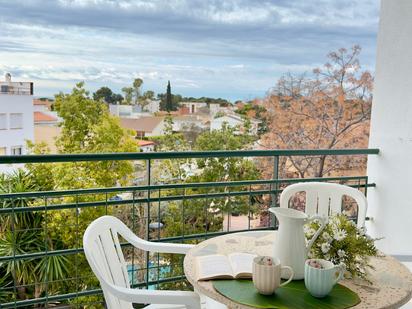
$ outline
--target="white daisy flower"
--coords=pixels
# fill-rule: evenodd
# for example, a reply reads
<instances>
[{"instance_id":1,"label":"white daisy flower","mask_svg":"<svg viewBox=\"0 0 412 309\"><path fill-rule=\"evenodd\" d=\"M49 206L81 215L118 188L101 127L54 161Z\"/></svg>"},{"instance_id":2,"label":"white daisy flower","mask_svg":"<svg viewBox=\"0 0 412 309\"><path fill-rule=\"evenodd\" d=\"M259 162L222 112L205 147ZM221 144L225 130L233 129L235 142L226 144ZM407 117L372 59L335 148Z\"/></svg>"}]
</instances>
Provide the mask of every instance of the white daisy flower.
<instances>
[{"instance_id":1,"label":"white daisy flower","mask_svg":"<svg viewBox=\"0 0 412 309\"><path fill-rule=\"evenodd\" d=\"M338 217L337 216L333 216L329 221L330 224L335 225L336 225L336 226L340 224L340 221Z\"/></svg>"},{"instance_id":2,"label":"white daisy flower","mask_svg":"<svg viewBox=\"0 0 412 309\"><path fill-rule=\"evenodd\" d=\"M306 236L309 237L313 236L316 232L316 230L312 228L310 228L306 231L308 232L305 232Z\"/></svg>"},{"instance_id":3,"label":"white daisy flower","mask_svg":"<svg viewBox=\"0 0 412 309\"><path fill-rule=\"evenodd\" d=\"M324 232L322 235L322 237L325 241L329 242L333 239L328 232Z\"/></svg>"},{"instance_id":4,"label":"white daisy flower","mask_svg":"<svg viewBox=\"0 0 412 309\"><path fill-rule=\"evenodd\" d=\"M340 229L335 232L334 231L334 235L333 238L338 241L340 241L344 239L347 235L346 231L341 229Z\"/></svg>"},{"instance_id":5,"label":"white daisy flower","mask_svg":"<svg viewBox=\"0 0 412 309\"><path fill-rule=\"evenodd\" d=\"M344 250L339 249L337 252L337 255L341 258L345 257L346 253Z\"/></svg>"},{"instance_id":6,"label":"white daisy flower","mask_svg":"<svg viewBox=\"0 0 412 309\"><path fill-rule=\"evenodd\" d=\"M330 248L330 244L326 242L325 244L324 242L321 246L321 249L324 254L327 254L325 253L329 252Z\"/></svg>"},{"instance_id":7,"label":"white daisy flower","mask_svg":"<svg viewBox=\"0 0 412 309\"><path fill-rule=\"evenodd\" d=\"M304 233L309 233L307 232L311 229L309 225L304 225L303 229L304 231Z\"/></svg>"}]
</instances>

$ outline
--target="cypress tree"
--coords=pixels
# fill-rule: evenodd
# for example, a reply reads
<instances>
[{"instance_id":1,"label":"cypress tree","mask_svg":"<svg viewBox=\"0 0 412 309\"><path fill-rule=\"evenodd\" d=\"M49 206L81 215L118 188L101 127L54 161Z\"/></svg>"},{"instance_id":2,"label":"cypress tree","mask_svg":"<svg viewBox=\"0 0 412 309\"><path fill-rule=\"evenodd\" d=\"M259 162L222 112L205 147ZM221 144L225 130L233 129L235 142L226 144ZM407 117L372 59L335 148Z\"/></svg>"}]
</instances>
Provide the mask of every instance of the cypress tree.
<instances>
[{"instance_id":1,"label":"cypress tree","mask_svg":"<svg viewBox=\"0 0 412 309\"><path fill-rule=\"evenodd\" d=\"M167 85L166 100L166 109L169 113L173 108L172 103L172 98L170 82L169 80Z\"/></svg>"}]
</instances>

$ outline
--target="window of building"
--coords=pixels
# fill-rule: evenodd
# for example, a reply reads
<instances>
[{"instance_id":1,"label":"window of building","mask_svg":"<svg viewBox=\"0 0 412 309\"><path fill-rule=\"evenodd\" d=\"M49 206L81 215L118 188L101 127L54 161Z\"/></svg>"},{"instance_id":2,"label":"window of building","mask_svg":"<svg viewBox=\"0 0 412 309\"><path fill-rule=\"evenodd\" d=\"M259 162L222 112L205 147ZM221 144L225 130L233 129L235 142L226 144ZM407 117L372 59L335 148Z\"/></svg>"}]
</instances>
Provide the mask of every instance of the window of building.
<instances>
[{"instance_id":1,"label":"window of building","mask_svg":"<svg viewBox=\"0 0 412 309\"><path fill-rule=\"evenodd\" d=\"M7 85L1 85L0 90L1 93L8 93L9 90L9 86Z\"/></svg>"},{"instance_id":2,"label":"window of building","mask_svg":"<svg viewBox=\"0 0 412 309\"><path fill-rule=\"evenodd\" d=\"M23 127L23 114L21 113L11 113L10 116L10 129L22 129Z\"/></svg>"},{"instance_id":3,"label":"window of building","mask_svg":"<svg viewBox=\"0 0 412 309\"><path fill-rule=\"evenodd\" d=\"M22 153L23 147L21 146L15 146L11 148L11 155L22 155Z\"/></svg>"},{"instance_id":4,"label":"window of building","mask_svg":"<svg viewBox=\"0 0 412 309\"><path fill-rule=\"evenodd\" d=\"M0 155L6 155L6 147L0 147Z\"/></svg>"},{"instance_id":5,"label":"window of building","mask_svg":"<svg viewBox=\"0 0 412 309\"><path fill-rule=\"evenodd\" d=\"M5 113L0 113L0 130L4 130L7 129L7 114Z\"/></svg>"}]
</instances>

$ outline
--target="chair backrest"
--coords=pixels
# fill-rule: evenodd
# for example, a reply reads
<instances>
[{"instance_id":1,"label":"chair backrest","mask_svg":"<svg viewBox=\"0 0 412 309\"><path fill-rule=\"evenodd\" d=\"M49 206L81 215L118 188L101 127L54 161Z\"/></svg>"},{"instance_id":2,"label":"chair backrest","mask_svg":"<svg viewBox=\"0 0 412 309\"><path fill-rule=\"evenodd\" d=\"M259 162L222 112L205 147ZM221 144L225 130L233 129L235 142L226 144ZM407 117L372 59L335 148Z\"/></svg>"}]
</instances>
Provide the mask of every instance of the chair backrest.
<instances>
[{"instance_id":1,"label":"chair backrest","mask_svg":"<svg viewBox=\"0 0 412 309\"><path fill-rule=\"evenodd\" d=\"M83 239L84 251L89 264L100 283L103 291L106 303L108 309L133 309L132 304L119 299L108 291L106 287L108 283L119 287L130 288L130 285L126 265L119 241L118 235L127 238L132 232L117 218L110 216L104 216L97 219L90 224L86 230Z\"/></svg>"},{"instance_id":2,"label":"chair backrest","mask_svg":"<svg viewBox=\"0 0 412 309\"><path fill-rule=\"evenodd\" d=\"M336 213L342 213L342 199L344 195L353 198L356 202L358 207L357 214L357 227L364 227L367 208L367 201L365 195L360 191L351 187L343 185L331 183L313 182L308 182L306 183L299 183L288 186L283 191L280 197L280 207L289 208L290 199L296 194L300 192L305 192L306 196L305 213L311 215L318 214L327 216Z\"/></svg>"}]
</instances>

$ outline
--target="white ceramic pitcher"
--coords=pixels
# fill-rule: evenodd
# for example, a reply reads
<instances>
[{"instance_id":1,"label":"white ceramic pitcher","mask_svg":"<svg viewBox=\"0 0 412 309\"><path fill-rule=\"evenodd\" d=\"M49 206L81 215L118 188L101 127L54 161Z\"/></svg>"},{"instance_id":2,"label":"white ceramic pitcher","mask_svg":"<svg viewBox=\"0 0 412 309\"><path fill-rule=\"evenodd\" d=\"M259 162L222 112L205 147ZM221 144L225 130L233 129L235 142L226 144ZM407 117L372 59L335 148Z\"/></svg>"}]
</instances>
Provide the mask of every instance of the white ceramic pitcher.
<instances>
[{"instance_id":1,"label":"white ceramic pitcher","mask_svg":"<svg viewBox=\"0 0 412 309\"><path fill-rule=\"evenodd\" d=\"M289 208L283 208L275 207L268 210L275 215L279 222L279 227L274 244L274 256L279 258L282 265L292 267L294 274L293 280L304 279L304 270L305 262L308 257L308 253L311 247L324 228L326 223L326 219L317 215L309 217L308 215L303 212ZM316 219L320 220L321 226L315 233L313 237L307 243L306 240L303 228L305 224ZM282 278L288 278L287 274L282 274Z\"/></svg>"}]
</instances>

